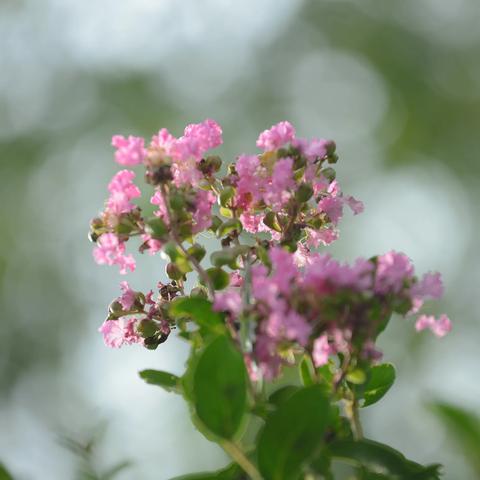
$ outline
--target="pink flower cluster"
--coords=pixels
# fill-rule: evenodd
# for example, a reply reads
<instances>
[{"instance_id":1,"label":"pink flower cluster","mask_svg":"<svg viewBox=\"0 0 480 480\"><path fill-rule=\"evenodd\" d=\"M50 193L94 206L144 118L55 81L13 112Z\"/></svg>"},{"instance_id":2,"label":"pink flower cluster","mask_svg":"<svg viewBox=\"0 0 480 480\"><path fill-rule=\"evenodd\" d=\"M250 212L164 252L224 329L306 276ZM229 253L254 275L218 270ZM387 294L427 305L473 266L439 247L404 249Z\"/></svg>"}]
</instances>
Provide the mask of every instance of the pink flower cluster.
<instances>
[{"instance_id":1,"label":"pink flower cluster","mask_svg":"<svg viewBox=\"0 0 480 480\"><path fill-rule=\"evenodd\" d=\"M153 292L151 291L145 296L139 292L132 290L127 282L121 282L122 295L115 300L110 308L110 315L99 328L99 332L103 334L104 343L111 348L119 348L125 345L136 344L140 344L144 345L147 340L160 342L169 335L170 331L169 321L165 319L161 309L162 300L161 295L156 302L152 300ZM146 321L149 328L141 328ZM158 285L161 289L162 284Z\"/></svg>"},{"instance_id":2,"label":"pink flower cluster","mask_svg":"<svg viewBox=\"0 0 480 480\"><path fill-rule=\"evenodd\" d=\"M252 233L268 231L274 239L280 239L283 235L264 222L266 213L270 210L276 214L277 219L289 218L288 227L292 232L298 224L305 225L304 230L308 245L314 247L320 244L328 245L339 237L336 227L343 214L344 205L349 206L355 214L363 212L363 203L350 196L344 197L336 180L328 180L325 175L330 169L323 170L323 163L332 158L328 154L336 148L333 142L322 139L314 139L310 140L297 138L294 127L288 122L282 122L261 133L257 141L257 146L266 152L262 155L240 155L235 166L238 177L233 179L236 187L235 206L241 213L240 217L246 230ZM312 190L313 197L308 209L303 208L299 210L295 204L295 196L299 188L309 188L308 184Z\"/></svg>"},{"instance_id":3,"label":"pink flower cluster","mask_svg":"<svg viewBox=\"0 0 480 480\"><path fill-rule=\"evenodd\" d=\"M132 182L136 175L133 171L126 170L122 170L114 176L108 186L108 188L110 195L107 201L106 208L107 212L118 217L122 214L131 212L136 206L130 201L141 196L141 190Z\"/></svg>"},{"instance_id":4,"label":"pink flower cluster","mask_svg":"<svg viewBox=\"0 0 480 480\"><path fill-rule=\"evenodd\" d=\"M136 266L134 258L131 254L126 255L125 252L126 248L125 243L119 240L118 236L112 233L106 233L101 235L97 241L97 245L94 250L93 253L95 261L100 265L119 265L121 274L126 274L128 270L133 272Z\"/></svg>"},{"instance_id":5,"label":"pink flower cluster","mask_svg":"<svg viewBox=\"0 0 480 480\"><path fill-rule=\"evenodd\" d=\"M185 186L196 186L202 180L203 176L198 166L204 155L209 150L215 148L223 143L222 130L220 126L214 120L208 119L201 123L188 125L185 129L183 136L176 138L172 135L164 128L160 130L158 134L153 137L149 149L149 155L147 155L147 163L151 156L156 162L159 158L168 158L172 163L173 182L178 187Z\"/></svg>"},{"instance_id":6,"label":"pink flower cluster","mask_svg":"<svg viewBox=\"0 0 480 480\"><path fill-rule=\"evenodd\" d=\"M259 263L252 268L252 286L253 306L243 305L239 288L232 288L217 295L214 305L215 309L228 312L233 318L239 318L245 307L256 320L257 326L252 362L257 364L266 378L274 378L278 373L286 358L280 354L289 346L295 350L299 348L309 352L317 366L325 364L331 356L340 353L347 355L354 354L375 359L381 354L374 348L375 339L383 322L394 312L404 315L412 315L425 300L439 297L442 292L442 283L439 273L428 273L420 281L415 277L413 265L404 254L392 251L371 260L358 259L352 265L339 263L326 254L310 254L303 267L298 266L296 255L274 246L270 251L271 270ZM437 321L433 317L421 315L415 325L418 331L428 328L437 336L444 336L451 328L449 319L443 314ZM378 311L384 312L379 319ZM354 351L359 344L360 350Z\"/></svg>"}]
</instances>

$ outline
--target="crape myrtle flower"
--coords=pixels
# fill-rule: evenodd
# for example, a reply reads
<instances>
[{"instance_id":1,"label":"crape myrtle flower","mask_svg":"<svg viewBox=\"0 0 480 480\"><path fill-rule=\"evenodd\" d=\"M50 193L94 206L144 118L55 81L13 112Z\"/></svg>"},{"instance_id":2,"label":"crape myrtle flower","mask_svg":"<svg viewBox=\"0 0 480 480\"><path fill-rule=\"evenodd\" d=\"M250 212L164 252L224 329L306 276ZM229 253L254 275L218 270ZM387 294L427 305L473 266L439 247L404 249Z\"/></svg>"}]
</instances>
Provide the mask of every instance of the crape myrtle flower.
<instances>
[{"instance_id":1,"label":"crape myrtle flower","mask_svg":"<svg viewBox=\"0 0 480 480\"><path fill-rule=\"evenodd\" d=\"M169 306L172 301L189 295L210 300L213 310L222 313L229 331L242 350L251 380L273 379L301 353L309 356L316 368L340 358L363 362L374 362L382 358L375 341L393 313L406 317L419 315L414 326L418 332L427 329L440 338L451 330L451 322L445 314L437 318L421 312L426 301L442 297L443 289L440 273L429 272L418 279L411 261L405 254L393 251L368 259L360 258L350 264L338 262L322 250L340 237L339 225L347 209L356 215L364 211L363 203L342 191L333 166L338 161L335 142L321 138L299 138L290 122L283 121L262 132L255 143L261 153L242 153L224 169L222 159L210 151L223 144L223 130L213 119L187 126L178 138L162 127L148 142L142 137L116 135L111 139L117 164L144 169L145 199L137 184L139 171L119 170L108 184L109 196L101 213L91 221L90 239L96 243L93 254L97 264L118 265L121 275L135 270L135 260L127 245L152 255L160 252L170 281L158 285L158 293L135 292L126 281L121 283L121 295L110 304L108 317L100 328L106 344L115 348L135 343L154 349L167 338L173 328L177 328L187 337L191 333L184 320L170 317ZM204 266L206 251L201 240L207 237L218 239L220 249L211 254L211 267ZM199 282L189 290L187 280L196 272ZM246 336L244 322L249 324Z\"/></svg>"}]
</instances>

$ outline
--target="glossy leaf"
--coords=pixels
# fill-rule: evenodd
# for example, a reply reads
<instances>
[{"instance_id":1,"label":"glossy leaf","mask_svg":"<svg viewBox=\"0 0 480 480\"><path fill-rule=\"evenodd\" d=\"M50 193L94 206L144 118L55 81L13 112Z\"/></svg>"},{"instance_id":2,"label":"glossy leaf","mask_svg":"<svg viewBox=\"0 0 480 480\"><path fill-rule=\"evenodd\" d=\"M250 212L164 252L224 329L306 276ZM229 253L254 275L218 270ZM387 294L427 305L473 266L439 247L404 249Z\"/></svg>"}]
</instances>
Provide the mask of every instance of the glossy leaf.
<instances>
[{"instance_id":1,"label":"glossy leaf","mask_svg":"<svg viewBox=\"0 0 480 480\"><path fill-rule=\"evenodd\" d=\"M387 363L385 364L377 365L372 367L369 372L369 377L364 387L364 402L362 407L366 407L379 401L388 391L393 384L396 376L394 365Z\"/></svg>"},{"instance_id":2,"label":"glossy leaf","mask_svg":"<svg viewBox=\"0 0 480 480\"><path fill-rule=\"evenodd\" d=\"M193 377L193 394L195 407L198 417L211 432L220 437L229 439L233 437L239 428L246 410L247 398L246 388L247 384L247 375L242 354L237 350L230 339L225 336L220 336L208 345L198 360Z\"/></svg>"},{"instance_id":3,"label":"glossy leaf","mask_svg":"<svg viewBox=\"0 0 480 480\"><path fill-rule=\"evenodd\" d=\"M260 433L258 443L258 465L265 480L294 480L299 478L304 464L324 443L324 434L329 418L329 402L321 386L314 385L300 389L280 404L277 410L269 416L263 429Z\"/></svg>"},{"instance_id":4,"label":"glossy leaf","mask_svg":"<svg viewBox=\"0 0 480 480\"><path fill-rule=\"evenodd\" d=\"M151 369L147 369L139 372L139 376L143 379L149 384L156 385L161 387L167 391L172 392L179 392L180 386L180 378L173 374L163 371L155 370Z\"/></svg>"},{"instance_id":5,"label":"glossy leaf","mask_svg":"<svg viewBox=\"0 0 480 480\"><path fill-rule=\"evenodd\" d=\"M388 446L371 440L364 439L359 441L349 440L340 440L328 445L333 458L339 459L365 467L373 473L386 475L393 480L395 479L424 480L438 480L440 477L440 465L423 466L407 459L399 452Z\"/></svg>"}]
</instances>

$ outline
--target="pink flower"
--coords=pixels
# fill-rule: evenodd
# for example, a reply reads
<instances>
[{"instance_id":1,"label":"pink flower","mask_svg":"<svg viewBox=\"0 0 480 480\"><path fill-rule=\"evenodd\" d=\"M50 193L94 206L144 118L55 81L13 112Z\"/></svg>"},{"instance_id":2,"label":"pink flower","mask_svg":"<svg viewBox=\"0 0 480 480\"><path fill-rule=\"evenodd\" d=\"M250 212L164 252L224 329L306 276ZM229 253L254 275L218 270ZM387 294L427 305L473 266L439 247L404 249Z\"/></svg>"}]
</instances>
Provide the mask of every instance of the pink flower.
<instances>
[{"instance_id":1,"label":"pink flower","mask_svg":"<svg viewBox=\"0 0 480 480\"><path fill-rule=\"evenodd\" d=\"M243 278L238 271L233 271L230 275L230 281L229 285L232 287L241 287L243 284L244 280Z\"/></svg>"},{"instance_id":2,"label":"pink flower","mask_svg":"<svg viewBox=\"0 0 480 480\"><path fill-rule=\"evenodd\" d=\"M343 197L325 197L319 202L318 207L319 211L326 213L333 224L337 225L343 214Z\"/></svg>"},{"instance_id":3,"label":"pink flower","mask_svg":"<svg viewBox=\"0 0 480 480\"><path fill-rule=\"evenodd\" d=\"M127 270L134 271L135 269L135 259L130 255L125 255L125 243L120 241L116 235L112 233L106 233L101 235L97 241L97 245L93 252L96 263L101 264L113 265L115 264L119 266L121 274L126 274Z\"/></svg>"},{"instance_id":4,"label":"pink flower","mask_svg":"<svg viewBox=\"0 0 480 480\"><path fill-rule=\"evenodd\" d=\"M440 299L443 295L443 285L440 273L436 272L429 272L424 275L420 281L412 286L411 291L412 296L421 298L422 300L430 298L433 299Z\"/></svg>"},{"instance_id":5,"label":"pink flower","mask_svg":"<svg viewBox=\"0 0 480 480\"><path fill-rule=\"evenodd\" d=\"M263 224L264 214L256 214L245 212L240 215L240 220L245 231L252 233L258 233L259 231L263 231Z\"/></svg>"},{"instance_id":6,"label":"pink flower","mask_svg":"<svg viewBox=\"0 0 480 480\"><path fill-rule=\"evenodd\" d=\"M315 340L313 346L313 351L312 353L313 361L316 367L322 366L328 363L329 356L334 353L333 349L329 344L327 334L323 334Z\"/></svg>"},{"instance_id":7,"label":"pink flower","mask_svg":"<svg viewBox=\"0 0 480 480\"><path fill-rule=\"evenodd\" d=\"M99 329L99 332L103 334L104 341L107 346L113 348L119 348L126 344L143 343L143 338L135 332L135 327L139 320L135 318L120 317L118 320L106 320Z\"/></svg>"},{"instance_id":8,"label":"pink flower","mask_svg":"<svg viewBox=\"0 0 480 480\"><path fill-rule=\"evenodd\" d=\"M324 228L320 230L312 230L314 229L306 229L307 233L307 245L310 247L317 247L321 244L328 245L332 243L339 238L338 231L332 228Z\"/></svg>"},{"instance_id":9,"label":"pink flower","mask_svg":"<svg viewBox=\"0 0 480 480\"><path fill-rule=\"evenodd\" d=\"M211 191L203 190L199 190L196 196L196 205L195 210L193 214L193 219L194 223L193 228L193 233L198 233L210 227L212 220L212 207L216 200L216 196Z\"/></svg>"},{"instance_id":10,"label":"pink flower","mask_svg":"<svg viewBox=\"0 0 480 480\"><path fill-rule=\"evenodd\" d=\"M98 331L103 334L105 345L112 348L120 348L123 344L124 340L123 335L123 329L119 322L115 320L106 320L101 326Z\"/></svg>"},{"instance_id":11,"label":"pink flower","mask_svg":"<svg viewBox=\"0 0 480 480\"><path fill-rule=\"evenodd\" d=\"M256 143L257 147L265 151L274 151L288 143L291 143L295 137L295 128L287 121L283 121L273 126L268 130L266 130L260 134Z\"/></svg>"},{"instance_id":12,"label":"pink flower","mask_svg":"<svg viewBox=\"0 0 480 480\"><path fill-rule=\"evenodd\" d=\"M146 155L146 151L144 147L144 139L140 137L130 136L126 138L120 135L116 135L112 137L112 146L116 147L115 158L116 162L122 165L129 166L140 164L144 159Z\"/></svg>"},{"instance_id":13,"label":"pink flower","mask_svg":"<svg viewBox=\"0 0 480 480\"><path fill-rule=\"evenodd\" d=\"M394 293L398 293L404 286L405 281L412 278L414 270L409 258L405 254L392 251L378 257L377 262L377 269L375 289L377 293L385 294L391 291Z\"/></svg>"},{"instance_id":14,"label":"pink flower","mask_svg":"<svg viewBox=\"0 0 480 480\"><path fill-rule=\"evenodd\" d=\"M362 213L364 210L364 205L362 201L356 200L353 196L349 196L344 199L354 214L355 215Z\"/></svg>"},{"instance_id":15,"label":"pink flower","mask_svg":"<svg viewBox=\"0 0 480 480\"><path fill-rule=\"evenodd\" d=\"M122 306L125 311L129 311L135 302L136 298L136 292L132 290L129 286L128 282L124 281L120 283L121 289L123 293L118 299L119 302Z\"/></svg>"},{"instance_id":16,"label":"pink flower","mask_svg":"<svg viewBox=\"0 0 480 480\"><path fill-rule=\"evenodd\" d=\"M266 204L271 205L274 210L278 211L290 199L291 195L290 190L294 189L296 185L295 181L293 178L293 160L290 158L282 158L275 163L272 176L271 183L266 190L263 195L264 200Z\"/></svg>"},{"instance_id":17,"label":"pink flower","mask_svg":"<svg viewBox=\"0 0 480 480\"><path fill-rule=\"evenodd\" d=\"M287 294L290 292L292 282L296 277L298 273L298 269L295 263L294 256L293 254L288 252L280 247L274 247L270 249L269 255L275 270L271 276L271 280L277 287L280 292Z\"/></svg>"},{"instance_id":18,"label":"pink flower","mask_svg":"<svg viewBox=\"0 0 480 480\"><path fill-rule=\"evenodd\" d=\"M169 217L167 207L164 200L163 196L160 191L156 191L154 195L151 197L150 202L152 204L158 206L158 210L154 212L154 215L161 218L164 222L168 224L169 222Z\"/></svg>"},{"instance_id":19,"label":"pink flower","mask_svg":"<svg viewBox=\"0 0 480 480\"><path fill-rule=\"evenodd\" d=\"M262 198L266 183L265 177L266 175L263 167L261 167L259 157L252 155L240 155L236 164L236 169L238 176L236 199L236 205L244 210L249 209L252 204L259 202Z\"/></svg>"},{"instance_id":20,"label":"pink flower","mask_svg":"<svg viewBox=\"0 0 480 480\"><path fill-rule=\"evenodd\" d=\"M152 237L150 234L142 234L141 238L144 243L145 244L149 254L152 255L159 252L162 249L163 245L161 241Z\"/></svg>"},{"instance_id":21,"label":"pink flower","mask_svg":"<svg viewBox=\"0 0 480 480\"><path fill-rule=\"evenodd\" d=\"M167 156L171 156L177 140L174 136L170 134L166 128L162 128L158 133L158 134L153 136L151 142L150 146L153 148L162 150L163 153Z\"/></svg>"},{"instance_id":22,"label":"pink flower","mask_svg":"<svg viewBox=\"0 0 480 480\"><path fill-rule=\"evenodd\" d=\"M430 329L437 337L442 337L451 331L452 327L450 319L444 314L437 319L436 320L434 316L422 315L418 318L415 327L417 331L421 331L426 329Z\"/></svg>"},{"instance_id":23,"label":"pink flower","mask_svg":"<svg viewBox=\"0 0 480 480\"><path fill-rule=\"evenodd\" d=\"M237 316L241 313L243 304L242 303L242 299L239 291L229 290L228 291L216 293L214 301L213 308L216 311L226 311L231 313L232 315Z\"/></svg>"},{"instance_id":24,"label":"pink flower","mask_svg":"<svg viewBox=\"0 0 480 480\"><path fill-rule=\"evenodd\" d=\"M132 182L136 175L133 171L123 170L117 173L112 179L108 185L108 189L110 193L110 197L108 198L106 207L107 211L115 215L119 215L123 213L127 213L133 210L136 206L131 201L132 199L140 197L141 193L138 187Z\"/></svg>"},{"instance_id":25,"label":"pink flower","mask_svg":"<svg viewBox=\"0 0 480 480\"><path fill-rule=\"evenodd\" d=\"M211 119L207 119L199 124L191 124L186 127L184 131L184 137L188 138L191 141L196 143L196 148L202 154L208 150L217 147L223 143L222 130L218 123Z\"/></svg>"}]
</instances>

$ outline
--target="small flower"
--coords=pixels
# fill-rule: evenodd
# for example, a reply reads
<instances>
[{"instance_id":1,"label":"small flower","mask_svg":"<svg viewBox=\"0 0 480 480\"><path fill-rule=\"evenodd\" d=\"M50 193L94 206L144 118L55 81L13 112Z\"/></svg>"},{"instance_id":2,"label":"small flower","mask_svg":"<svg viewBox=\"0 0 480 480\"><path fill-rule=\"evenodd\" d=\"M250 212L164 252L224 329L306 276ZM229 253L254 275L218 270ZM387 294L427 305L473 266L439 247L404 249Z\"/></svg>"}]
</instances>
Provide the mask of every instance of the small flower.
<instances>
[{"instance_id":1,"label":"small flower","mask_svg":"<svg viewBox=\"0 0 480 480\"><path fill-rule=\"evenodd\" d=\"M442 337L451 331L452 327L450 319L444 314L437 319L436 320L434 316L422 315L418 318L415 327L418 332L427 329L431 330L437 337Z\"/></svg>"},{"instance_id":2,"label":"small flower","mask_svg":"<svg viewBox=\"0 0 480 480\"><path fill-rule=\"evenodd\" d=\"M112 137L112 146L116 147L115 158L116 162L122 165L129 166L137 165L143 162L146 155L146 151L144 147L144 139L140 137L130 136L126 138L120 135L116 135Z\"/></svg>"},{"instance_id":3,"label":"small flower","mask_svg":"<svg viewBox=\"0 0 480 480\"><path fill-rule=\"evenodd\" d=\"M225 311L237 316L241 313L243 305L241 296L238 291L228 290L230 291L216 293L213 306L213 309L220 312Z\"/></svg>"},{"instance_id":4,"label":"small flower","mask_svg":"<svg viewBox=\"0 0 480 480\"><path fill-rule=\"evenodd\" d=\"M295 128L287 121L282 121L261 133L256 143L259 148L265 151L273 151L293 141L295 137Z\"/></svg>"},{"instance_id":5,"label":"small flower","mask_svg":"<svg viewBox=\"0 0 480 480\"><path fill-rule=\"evenodd\" d=\"M117 320L106 320L100 327L98 331L103 334L104 341L107 346L113 348L119 348L126 344L143 343L143 339L136 331L135 329L140 319L133 318L121 317Z\"/></svg>"},{"instance_id":6,"label":"small flower","mask_svg":"<svg viewBox=\"0 0 480 480\"><path fill-rule=\"evenodd\" d=\"M135 269L135 259L130 255L125 255L125 250L126 248L124 242L121 242L115 234L111 233L102 234L97 241L97 245L93 252L94 258L97 264L116 265L120 267L120 274L126 274L127 270L134 271Z\"/></svg>"},{"instance_id":7,"label":"small flower","mask_svg":"<svg viewBox=\"0 0 480 480\"><path fill-rule=\"evenodd\" d=\"M328 363L329 357L333 353L333 348L329 345L328 338L327 334L323 334L314 341L312 355L313 361L316 367L322 366Z\"/></svg>"},{"instance_id":8,"label":"small flower","mask_svg":"<svg viewBox=\"0 0 480 480\"><path fill-rule=\"evenodd\" d=\"M377 262L377 270L375 290L379 293L385 294L389 292L398 293L403 287L406 280L410 280L413 276L414 270L409 258L405 254L392 251L378 257Z\"/></svg>"},{"instance_id":9,"label":"small flower","mask_svg":"<svg viewBox=\"0 0 480 480\"><path fill-rule=\"evenodd\" d=\"M120 282L121 289L123 293L118 299L119 302L122 306L125 311L130 310L135 302L136 298L136 292L132 290L127 281Z\"/></svg>"}]
</instances>

